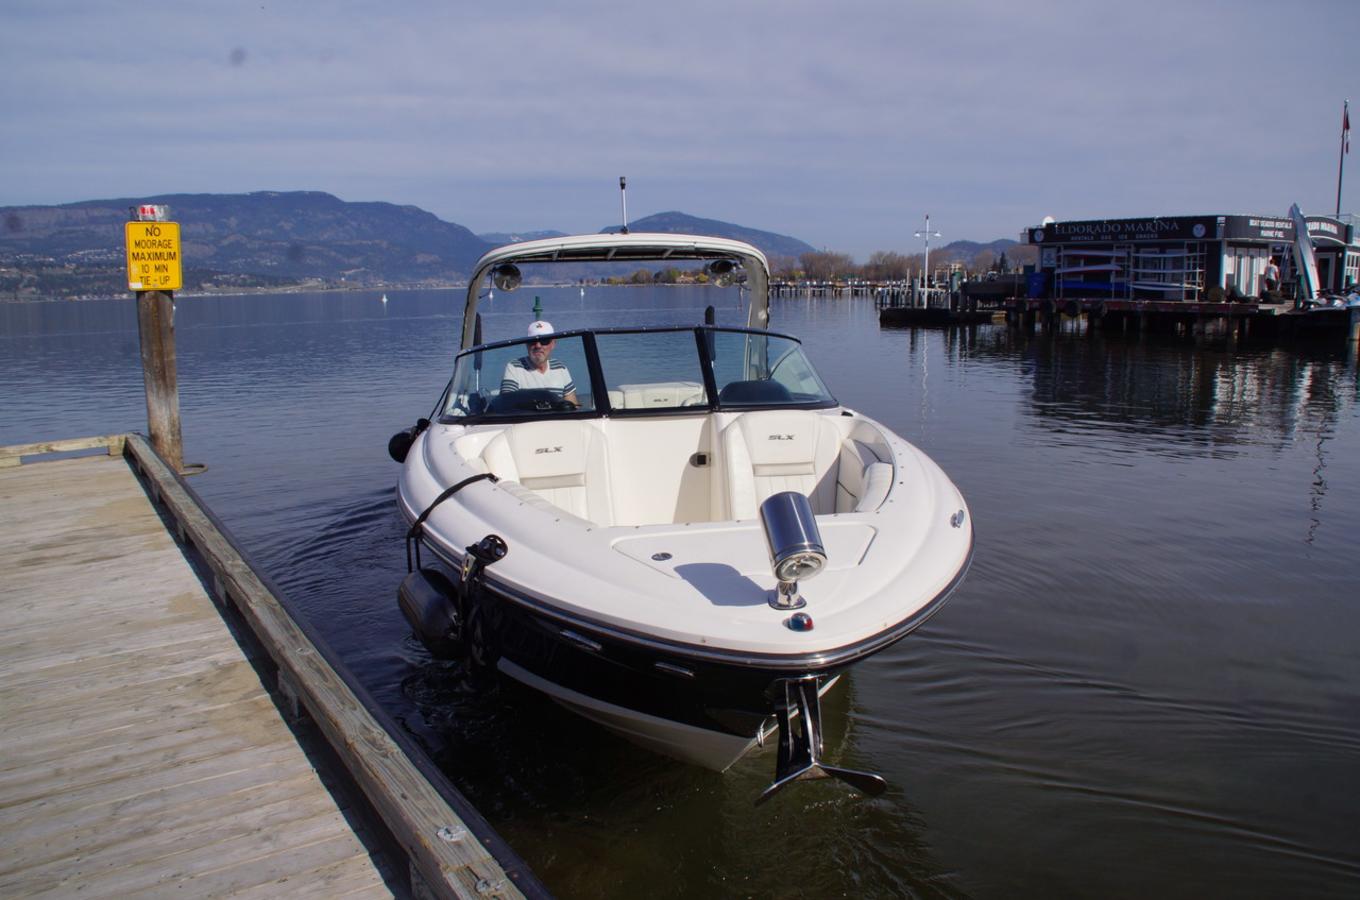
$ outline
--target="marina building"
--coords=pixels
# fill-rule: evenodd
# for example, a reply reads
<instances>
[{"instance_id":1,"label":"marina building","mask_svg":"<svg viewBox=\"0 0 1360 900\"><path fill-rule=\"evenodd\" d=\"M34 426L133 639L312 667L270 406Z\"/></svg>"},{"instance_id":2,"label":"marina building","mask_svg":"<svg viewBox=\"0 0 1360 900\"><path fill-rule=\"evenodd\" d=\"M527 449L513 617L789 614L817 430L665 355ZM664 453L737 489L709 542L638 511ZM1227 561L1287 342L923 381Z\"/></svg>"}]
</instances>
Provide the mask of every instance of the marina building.
<instances>
[{"instance_id":1,"label":"marina building","mask_svg":"<svg viewBox=\"0 0 1360 900\"><path fill-rule=\"evenodd\" d=\"M1056 222L1049 220L1026 231L1026 241L1039 249L1037 279L1031 283L1031 296L1206 302L1261 296L1267 293L1266 277L1272 259L1279 270L1281 297L1293 299L1298 282L1294 222L1288 217L1206 215ZM1338 292L1360 283L1360 244L1352 216L1341 219L1313 216L1304 218L1316 257L1319 293Z\"/></svg>"}]
</instances>

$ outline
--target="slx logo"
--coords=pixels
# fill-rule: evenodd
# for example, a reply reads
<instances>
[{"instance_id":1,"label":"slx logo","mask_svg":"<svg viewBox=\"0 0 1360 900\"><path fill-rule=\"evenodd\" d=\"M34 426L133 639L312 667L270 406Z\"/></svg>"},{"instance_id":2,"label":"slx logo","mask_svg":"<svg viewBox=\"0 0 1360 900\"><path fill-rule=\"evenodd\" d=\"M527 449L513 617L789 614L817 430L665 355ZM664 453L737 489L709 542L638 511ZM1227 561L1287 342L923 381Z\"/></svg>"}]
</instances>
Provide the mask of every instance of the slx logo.
<instances>
[{"instance_id":1,"label":"slx logo","mask_svg":"<svg viewBox=\"0 0 1360 900\"><path fill-rule=\"evenodd\" d=\"M790 441L794 439L794 434L780 433L768 435L768 440Z\"/></svg>"},{"instance_id":2,"label":"slx logo","mask_svg":"<svg viewBox=\"0 0 1360 900\"><path fill-rule=\"evenodd\" d=\"M562 452L562 446L555 446L551 447L544 447L536 448L535 454L543 454L558 453Z\"/></svg>"}]
</instances>

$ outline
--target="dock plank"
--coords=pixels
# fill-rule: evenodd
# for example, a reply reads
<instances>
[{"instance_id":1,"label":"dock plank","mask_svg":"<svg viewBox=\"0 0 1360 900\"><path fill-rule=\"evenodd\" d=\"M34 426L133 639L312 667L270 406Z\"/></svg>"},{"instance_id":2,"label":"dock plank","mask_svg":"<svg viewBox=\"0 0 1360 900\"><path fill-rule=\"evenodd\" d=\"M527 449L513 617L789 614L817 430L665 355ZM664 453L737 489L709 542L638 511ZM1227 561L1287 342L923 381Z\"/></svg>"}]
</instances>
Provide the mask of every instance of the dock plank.
<instances>
[{"instance_id":1,"label":"dock plank","mask_svg":"<svg viewBox=\"0 0 1360 900\"><path fill-rule=\"evenodd\" d=\"M82 781L66 770L56 771L50 780L32 782L14 791L0 810L0 825L16 827L15 842L26 839L30 833L40 833L39 819L50 819L65 823L67 814L83 815L107 803L115 803L133 811L157 812L177 788L184 788L196 794L211 795L211 784L227 778L229 786L243 781L249 784L272 778L285 779L314 770L303 760L299 760L292 744L282 741L265 747L254 746L229 753L218 753L187 761L171 761L149 766L138 766L116 772L107 777L91 770Z\"/></svg>"},{"instance_id":2,"label":"dock plank","mask_svg":"<svg viewBox=\"0 0 1360 900\"><path fill-rule=\"evenodd\" d=\"M508 872L500 862L511 855L504 846L495 856L480 837L450 840L443 837L461 818L430 779L413 765L394 738L356 696L276 596L167 467L139 435L127 435L127 455L146 476L160 485L161 501L184 534L211 563L215 577L280 668L280 672L297 690L298 699L409 857L412 869L435 894L462 897L520 897L522 885L541 897L547 893L521 865ZM473 813L473 824L484 836L490 829Z\"/></svg>"},{"instance_id":3,"label":"dock plank","mask_svg":"<svg viewBox=\"0 0 1360 900\"><path fill-rule=\"evenodd\" d=\"M91 701L82 708L106 710L109 717L136 717L146 708L170 711L181 706L190 705L208 692L221 704L256 696L263 690L257 672L237 651L235 658L219 659L216 663L179 664L180 672L161 672L154 662L159 653L145 654L125 671L107 681L92 679L74 686L60 678L50 681L52 691L62 688L74 707L82 700ZM9 708L15 720L25 719L35 724L59 716L59 711L40 703L40 691L30 689ZM117 694L122 698L119 704L98 704L99 699L109 694Z\"/></svg>"},{"instance_id":4,"label":"dock plank","mask_svg":"<svg viewBox=\"0 0 1360 900\"><path fill-rule=\"evenodd\" d=\"M12 659L15 670L20 673L27 673L53 665L91 659L89 633L84 634L52 635L50 648L29 641L13 644L0 640L0 656L8 662ZM119 646L119 650L141 654L151 650L202 638L203 632L198 620L180 621L171 619L157 624L157 629L130 634Z\"/></svg>"},{"instance_id":5,"label":"dock plank","mask_svg":"<svg viewBox=\"0 0 1360 900\"><path fill-rule=\"evenodd\" d=\"M11 861L0 869L0 879L13 871L25 871L28 877L42 877L37 868L43 865L61 867L71 855L100 853L105 865L114 865L116 855L143 861L157 856L218 843L224 836L251 833L266 827L280 827L292 818L322 814L334 808L316 794L309 771L299 771L290 779L285 771L271 772L257 768L215 774L195 782L188 781L133 796L119 796L71 808L58 815L45 810L37 826L25 828L21 842L10 848ZM250 810L249 814L223 819L217 812L224 802ZM135 815L139 820L136 829L121 827L121 818ZM80 835L78 829L90 829L92 835Z\"/></svg>"},{"instance_id":6,"label":"dock plank","mask_svg":"<svg viewBox=\"0 0 1360 900\"><path fill-rule=\"evenodd\" d=\"M78 888L82 897L142 897L176 893L180 896L220 896L301 871L319 868L322 863L355 858L352 834L338 811L285 822L278 827L257 830L250 834L226 838L206 847L191 848L152 857L93 854L64 861L62 867L39 868L15 886L28 897L68 897ZM0 879L0 892L9 887Z\"/></svg>"},{"instance_id":7,"label":"dock plank","mask_svg":"<svg viewBox=\"0 0 1360 900\"><path fill-rule=\"evenodd\" d=\"M0 468L0 710L6 725L0 735L0 896L206 896L248 891L308 896L392 895L377 867L301 748L129 467L120 457L88 457Z\"/></svg>"},{"instance_id":8,"label":"dock plank","mask_svg":"<svg viewBox=\"0 0 1360 900\"><path fill-rule=\"evenodd\" d=\"M356 900L363 898L388 896L387 889L382 883L367 880L367 872L355 869L353 860L343 860L301 874L305 877L286 876L274 881L252 886L232 893L233 900L272 900L285 895L291 900L306 900L311 897L326 900L349 898Z\"/></svg>"},{"instance_id":9,"label":"dock plank","mask_svg":"<svg viewBox=\"0 0 1360 900\"><path fill-rule=\"evenodd\" d=\"M171 753L205 754L224 751L218 748L239 748L264 745L254 733L219 730L209 736L196 726L202 721L201 710L193 710L181 715L157 719L158 728L148 731L139 720L127 722L99 733L98 740L86 740L73 747L65 748L59 757L53 757L50 745L36 742L0 754L0 781L31 779L31 772L43 772L55 766L74 772L85 766L104 767L110 772L117 771L125 759L131 765L145 765L152 761L164 761ZM244 702L237 712L243 716L268 716L277 710L272 699L264 695ZM280 742L289 739L279 735Z\"/></svg>"},{"instance_id":10,"label":"dock plank","mask_svg":"<svg viewBox=\"0 0 1360 900\"><path fill-rule=\"evenodd\" d=\"M0 686L0 708L19 710L37 703L31 688L35 679L71 695L79 691L128 688L149 683L153 679L177 678L188 674L212 669L236 661L239 657L234 648L223 648L215 641L199 641L165 647L157 654L158 660L148 660L141 654L122 653L74 660L62 665L46 666L27 677L17 677Z\"/></svg>"},{"instance_id":11,"label":"dock plank","mask_svg":"<svg viewBox=\"0 0 1360 900\"><path fill-rule=\"evenodd\" d=\"M131 698L131 704L123 706L116 691L106 695L109 704L104 707L70 707L64 717L58 707L50 706L29 716L17 715L13 717L14 728L8 728L0 738L0 754L22 744L47 742L58 748L76 738L93 738L130 725L141 725L150 729L168 717L198 714L222 718L224 726L232 723L227 718L239 703L264 696L263 688L258 684L223 684L204 678L190 690L161 697ZM255 727L259 722L243 723L239 727Z\"/></svg>"}]
</instances>

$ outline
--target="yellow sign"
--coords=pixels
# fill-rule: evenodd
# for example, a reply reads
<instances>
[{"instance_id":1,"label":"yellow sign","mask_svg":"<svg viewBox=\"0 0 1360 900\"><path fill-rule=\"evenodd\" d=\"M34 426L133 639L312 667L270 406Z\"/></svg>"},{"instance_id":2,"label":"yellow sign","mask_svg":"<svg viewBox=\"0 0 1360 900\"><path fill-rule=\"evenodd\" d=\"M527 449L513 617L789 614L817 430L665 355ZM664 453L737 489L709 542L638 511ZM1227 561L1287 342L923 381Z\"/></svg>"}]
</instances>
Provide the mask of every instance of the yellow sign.
<instances>
[{"instance_id":1,"label":"yellow sign","mask_svg":"<svg viewBox=\"0 0 1360 900\"><path fill-rule=\"evenodd\" d=\"M182 275L179 224L171 222L139 222L126 222L125 236L126 242L128 289L135 291L172 291L182 288Z\"/></svg>"}]
</instances>

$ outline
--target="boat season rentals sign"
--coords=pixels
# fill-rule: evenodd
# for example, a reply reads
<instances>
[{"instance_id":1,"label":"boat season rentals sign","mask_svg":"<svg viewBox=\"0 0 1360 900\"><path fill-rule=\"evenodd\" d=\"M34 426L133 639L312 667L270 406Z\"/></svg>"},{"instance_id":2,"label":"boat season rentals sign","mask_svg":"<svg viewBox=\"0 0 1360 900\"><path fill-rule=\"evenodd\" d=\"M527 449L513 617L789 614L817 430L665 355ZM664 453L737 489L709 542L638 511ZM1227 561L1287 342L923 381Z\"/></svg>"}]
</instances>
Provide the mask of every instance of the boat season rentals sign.
<instances>
[{"instance_id":1,"label":"boat season rentals sign","mask_svg":"<svg viewBox=\"0 0 1360 900\"><path fill-rule=\"evenodd\" d=\"M159 221L128 221L125 228L128 282L128 289L134 291L172 291L182 288L180 231L178 223Z\"/></svg>"}]
</instances>

